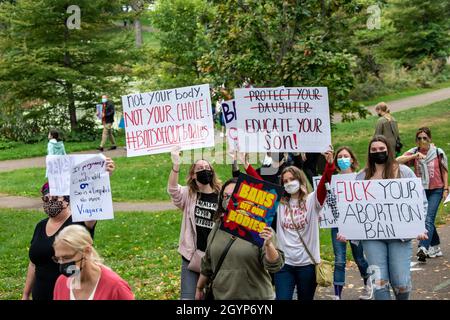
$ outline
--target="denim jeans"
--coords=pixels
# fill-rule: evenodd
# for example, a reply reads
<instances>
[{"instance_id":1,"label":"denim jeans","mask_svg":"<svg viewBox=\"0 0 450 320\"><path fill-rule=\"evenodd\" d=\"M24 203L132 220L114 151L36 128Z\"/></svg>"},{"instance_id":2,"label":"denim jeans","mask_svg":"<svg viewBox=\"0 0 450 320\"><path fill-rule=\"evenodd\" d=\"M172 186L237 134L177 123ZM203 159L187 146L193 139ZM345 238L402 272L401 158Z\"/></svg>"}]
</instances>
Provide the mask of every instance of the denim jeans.
<instances>
[{"instance_id":1,"label":"denim jeans","mask_svg":"<svg viewBox=\"0 0 450 320\"><path fill-rule=\"evenodd\" d=\"M276 300L292 300L293 293L296 286L297 290L297 296L298 300L313 300L316 288L317 287L315 271L315 266L312 264L304 266L293 266L285 264L281 270L275 274L275 282Z\"/></svg>"},{"instance_id":2,"label":"denim jeans","mask_svg":"<svg viewBox=\"0 0 450 320\"><path fill-rule=\"evenodd\" d=\"M427 189L425 191L428 202L428 206L427 215L425 221L426 230L428 231L428 240L422 240L419 242L419 246L423 246L427 249L431 246L439 245L440 243L439 237L435 225L435 221L437 213L443 194L443 188L435 189L431 190Z\"/></svg>"},{"instance_id":3,"label":"denim jeans","mask_svg":"<svg viewBox=\"0 0 450 320\"><path fill-rule=\"evenodd\" d=\"M338 228L331 228L331 233L333 249L335 257L334 274L333 273L334 281L334 285L345 286L345 276L346 256L347 242L341 242L335 239L338 232ZM362 278L365 280L368 278L367 268L368 270L368 264L364 256L361 241L358 246L351 242L350 243L353 257L357 265Z\"/></svg>"},{"instance_id":4,"label":"denim jeans","mask_svg":"<svg viewBox=\"0 0 450 320\"><path fill-rule=\"evenodd\" d=\"M411 281L410 265L412 253L412 240L404 241L395 239L393 240L367 240L361 241L369 266L369 272L374 283L374 294L375 300L391 300L390 285L393 289L396 300L408 300L412 286Z\"/></svg>"},{"instance_id":5,"label":"denim jeans","mask_svg":"<svg viewBox=\"0 0 450 320\"><path fill-rule=\"evenodd\" d=\"M197 273L188 269L189 261L183 257L182 257L181 280L181 300L193 300L195 299L195 295L199 273Z\"/></svg>"}]
</instances>

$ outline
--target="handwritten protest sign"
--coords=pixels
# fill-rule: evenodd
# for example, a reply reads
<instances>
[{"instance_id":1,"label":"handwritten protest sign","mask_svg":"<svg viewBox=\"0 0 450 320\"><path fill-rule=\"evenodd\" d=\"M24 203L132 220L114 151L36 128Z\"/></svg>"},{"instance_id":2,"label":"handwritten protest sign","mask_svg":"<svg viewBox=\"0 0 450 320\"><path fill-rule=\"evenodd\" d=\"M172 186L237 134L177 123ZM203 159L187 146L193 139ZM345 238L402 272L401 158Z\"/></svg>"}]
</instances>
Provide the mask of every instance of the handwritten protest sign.
<instances>
[{"instance_id":1,"label":"handwritten protest sign","mask_svg":"<svg viewBox=\"0 0 450 320\"><path fill-rule=\"evenodd\" d=\"M159 153L170 152L174 145L180 145L182 150L188 150L214 146L214 131L209 84L136 94L122 96L126 136L127 156L129 157Z\"/></svg>"},{"instance_id":2,"label":"handwritten protest sign","mask_svg":"<svg viewBox=\"0 0 450 320\"><path fill-rule=\"evenodd\" d=\"M265 226L270 226L275 215L281 197L283 193L282 187L265 181L260 180L244 174L240 174L239 178L228 205L228 211L220 228L227 232L250 242L260 247L263 246L264 240L258 236Z\"/></svg>"},{"instance_id":3,"label":"handwritten protest sign","mask_svg":"<svg viewBox=\"0 0 450 320\"><path fill-rule=\"evenodd\" d=\"M226 129L226 133L228 146L230 151L238 150L238 135L236 119L237 119L236 115L236 111L235 100L224 101L221 105L223 117Z\"/></svg>"},{"instance_id":4,"label":"handwritten protest sign","mask_svg":"<svg viewBox=\"0 0 450 320\"><path fill-rule=\"evenodd\" d=\"M338 227L338 220L333 213L332 209L328 205L326 200L324 203L323 209L321 210L319 224L320 228L333 228ZM331 179L330 187L332 193L336 194L335 186L337 181L346 181L351 180L349 181L355 180L356 173L351 173L347 174L343 174L333 175ZM317 176L313 178L313 185L315 190L316 190L322 176ZM339 216L339 210L336 208L338 212L337 213Z\"/></svg>"},{"instance_id":5,"label":"handwritten protest sign","mask_svg":"<svg viewBox=\"0 0 450 320\"><path fill-rule=\"evenodd\" d=\"M385 239L408 239L415 238L425 231L425 210L423 202L423 188L420 178L408 178L406 179L364 180L354 181L337 181L335 185L335 193L338 199L337 203L340 214L338 224L340 234L350 240Z\"/></svg>"},{"instance_id":6,"label":"handwritten protest sign","mask_svg":"<svg viewBox=\"0 0 450 320\"><path fill-rule=\"evenodd\" d=\"M49 185L49 189L50 195L59 196L70 195L70 178L72 166L76 165L91 157L93 155L48 155L46 158L46 162L47 174Z\"/></svg>"},{"instance_id":7,"label":"handwritten protest sign","mask_svg":"<svg viewBox=\"0 0 450 320\"><path fill-rule=\"evenodd\" d=\"M277 88L242 88L234 90L237 114L237 123L239 138L239 150L247 152L325 152L331 143L331 136L327 87L279 87Z\"/></svg>"},{"instance_id":8,"label":"handwritten protest sign","mask_svg":"<svg viewBox=\"0 0 450 320\"><path fill-rule=\"evenodd\" d=\"M70 179L70 203L72 215L73 222L83 221L114 219L109 173L106 170L106 158L101 153L90 157L84 161L72 167Z\"/></svg>"}]
</instances>

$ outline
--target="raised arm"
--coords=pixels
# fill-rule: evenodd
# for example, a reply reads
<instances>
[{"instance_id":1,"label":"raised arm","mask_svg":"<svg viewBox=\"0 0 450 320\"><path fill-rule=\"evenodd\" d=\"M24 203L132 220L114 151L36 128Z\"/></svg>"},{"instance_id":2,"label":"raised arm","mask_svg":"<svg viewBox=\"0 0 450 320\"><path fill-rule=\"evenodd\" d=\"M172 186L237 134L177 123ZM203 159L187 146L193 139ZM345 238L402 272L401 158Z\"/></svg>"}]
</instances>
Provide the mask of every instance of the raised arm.
<instances>
[{"instance_id":1,"label":"raised arm","mask_svg":"<svg viewBox=\"0 0 450 320\"><path fill-rule=\"evenodd\" d=\"M325 183L330 183L331 182L331 178L335 170L336 170L334 162L334 158L332 149L324 153L327 162L326 163L325 169L317 188L317 199L321 206L324 202L326 198L326 190Z\"/></svg>"}]
</instances>

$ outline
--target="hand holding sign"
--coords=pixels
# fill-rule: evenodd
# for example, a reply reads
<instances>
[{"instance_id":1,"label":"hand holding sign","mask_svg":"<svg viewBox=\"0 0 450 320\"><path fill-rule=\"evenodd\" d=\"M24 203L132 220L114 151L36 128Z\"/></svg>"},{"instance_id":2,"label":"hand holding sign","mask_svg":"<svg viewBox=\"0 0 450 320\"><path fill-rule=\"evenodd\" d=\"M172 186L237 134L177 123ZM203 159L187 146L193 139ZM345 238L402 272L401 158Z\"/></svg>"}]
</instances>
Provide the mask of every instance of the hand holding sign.
<instances>
[{"instance_id":1,"label":"hand holding sign","mask_svg":"<svg viewBox=\"0 0 450 320\"><path fill-rule=\"evenodd\" d=\"M181 156L180 158L181 150L180 152L181 148L179 145L173 148L171 152L171 159L173 164L176 165L180 165L181 161Z\"/></svg>"},{"instance_id":2,"label":"hand holding sign","mask_svg":"<svg viewBox=\"0 0 450 320\"><path fill-rule=\"evenodd\" d=\"M111 158L107 157L106 160L106 170L109 174L111 176L115 169L115 164L113 160Z\"/></svg>"},{"instance_id":3,"label":"hand holding sign","mask_svg":"<svg viewBox=\"0 0 450 320\"><path fill-rule=\"evenodd\" d=\"M261 233L259 235L263 240L264 238L264 245L265 247L269 246L272 242L272 240L273 234L271 228L267 227L265 227Z\"/></svg>"}]
</instances>

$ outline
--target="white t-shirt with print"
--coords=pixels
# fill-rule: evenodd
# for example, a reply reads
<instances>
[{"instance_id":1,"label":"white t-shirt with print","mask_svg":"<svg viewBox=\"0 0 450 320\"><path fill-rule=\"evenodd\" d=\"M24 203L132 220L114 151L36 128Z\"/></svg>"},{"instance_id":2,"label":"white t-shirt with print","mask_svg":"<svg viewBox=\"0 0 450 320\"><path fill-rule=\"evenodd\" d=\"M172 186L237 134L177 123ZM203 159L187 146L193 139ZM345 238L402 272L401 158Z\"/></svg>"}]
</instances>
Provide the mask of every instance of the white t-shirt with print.
<instances>
[{"instance_id":1,"label":"white t-shirt with print","mask_svg":"<svg viewBox=\"0 0 450 320\"><path fill-rule=\"evenodd\" d=\"M292 222L292 218L287 205L280 203L278 208L277 225L277 233L278 245L285 255L285 263L292 266L305 266L313 263L310 258L303 245L295 228L297 227L304 241L317 263L320 263L319 217L322 207L319 203L316 196L316 192L312 192L307 197L307 199L299 204L297 200L290 199L290 205L295 221L295 226Z\"/></svg>"}]
</instances>

